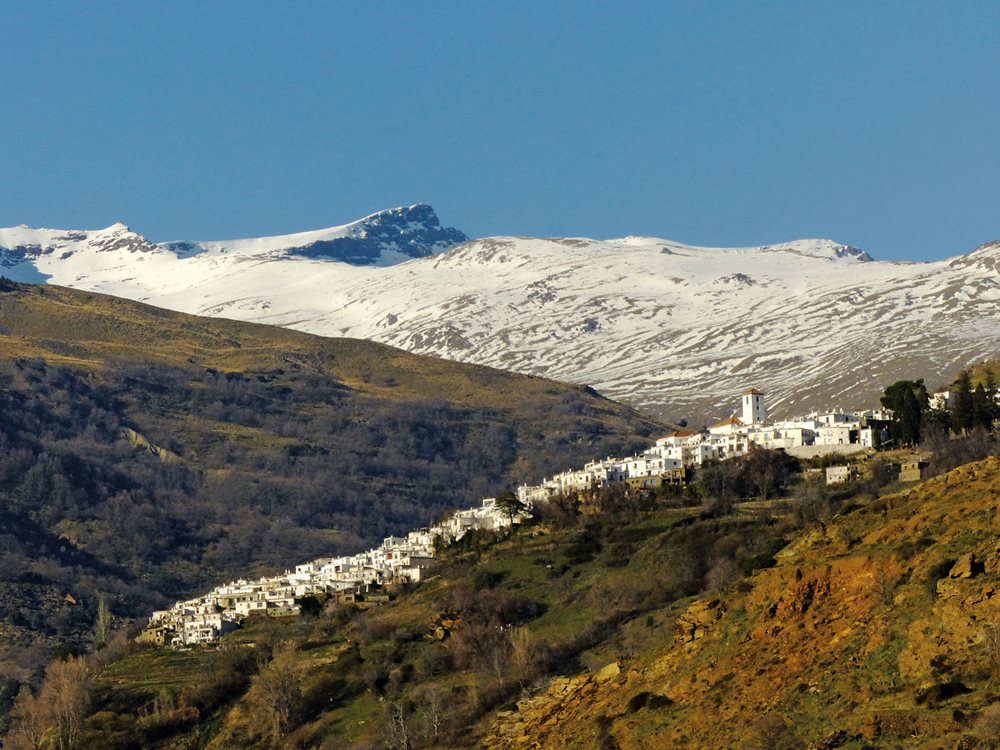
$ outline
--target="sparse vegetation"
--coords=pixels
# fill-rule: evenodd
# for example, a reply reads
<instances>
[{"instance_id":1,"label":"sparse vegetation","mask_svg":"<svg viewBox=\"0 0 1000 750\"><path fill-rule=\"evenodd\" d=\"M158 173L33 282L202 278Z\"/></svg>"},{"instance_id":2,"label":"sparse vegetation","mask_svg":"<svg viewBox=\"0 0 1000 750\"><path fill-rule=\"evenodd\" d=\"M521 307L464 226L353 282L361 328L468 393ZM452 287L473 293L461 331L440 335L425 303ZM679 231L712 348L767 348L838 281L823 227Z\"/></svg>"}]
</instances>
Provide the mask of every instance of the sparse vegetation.
<instances>
[{"instance_id":1,"label":"sparse vegetation","mask_svg":"<svg viewBox=\"0 0 1000 750\"><path fill-rule=\"evenodd\" d=\"M682 597L717 586L721 561L730 560L725 576L729 584L753 567L752 556L780 539L788 526L752 517L700 518L698 507L678 508L653 498L627 520L598 504L560 528L540 521L517 529L513 536L486 537L444 549L441 574L385 605L346 615L342 609L285 621L255 620L244 630L225 636L217 651L196 649L185 653L140 650L109 666L98 676L95 711L86 723L81 748L114 748L111 726L129 726L120 746L164 747L209 730L222 745L247 747L344 746L347 741L381 747L465 747L475 743L492 713L537 690L553 677L599 667L617 658L635 659L668 631L671 618L662 616ZM659 693L643 700L644 711L661 711L670 701Z\"/></svg>"}]
</instances>

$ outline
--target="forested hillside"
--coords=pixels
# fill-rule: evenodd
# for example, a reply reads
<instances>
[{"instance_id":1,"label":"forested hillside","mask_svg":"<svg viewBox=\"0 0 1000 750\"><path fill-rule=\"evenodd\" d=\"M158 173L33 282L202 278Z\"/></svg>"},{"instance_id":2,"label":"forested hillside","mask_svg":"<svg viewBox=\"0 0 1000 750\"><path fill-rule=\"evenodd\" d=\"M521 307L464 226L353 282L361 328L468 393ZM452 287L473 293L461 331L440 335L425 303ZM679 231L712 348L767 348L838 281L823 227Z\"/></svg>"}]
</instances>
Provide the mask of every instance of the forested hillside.
<instances>
[{"instance_id":1,"label":"forested hillside","mask_svg":"<svg viewBox=\"0 0 1000 750\"><path fill-rule=\"evenodd\" d=\"M0 576L0 671L23 680L63 643L77 649L87 642L101 595L107 596L115 620L142 614L169 601L236 576L254 576L312 558L361 548L388 534L402 532L523 481L608 453L625 451L646 443L660 426L584 388L418 356L364 341L321 338L282 329L183 315L101 295L4 283L0 296Z\"/></svg>"}]
</instances>

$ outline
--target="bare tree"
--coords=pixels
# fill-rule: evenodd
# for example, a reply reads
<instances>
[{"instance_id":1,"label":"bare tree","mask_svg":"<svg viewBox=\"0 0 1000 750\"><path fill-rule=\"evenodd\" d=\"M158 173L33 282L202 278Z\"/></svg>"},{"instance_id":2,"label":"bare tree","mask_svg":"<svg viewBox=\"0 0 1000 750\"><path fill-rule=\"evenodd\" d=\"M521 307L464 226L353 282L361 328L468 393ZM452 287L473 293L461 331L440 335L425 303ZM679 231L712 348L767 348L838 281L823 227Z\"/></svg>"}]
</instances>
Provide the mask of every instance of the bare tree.
<instances>
[{"instance_id":1,"label":"bare tree","mask_svg":"<svg viewBox=\"0 0 1000 750\"><path fill-rule=\"evenodd\" d=\"M755 722L747 739L744 744L745 750L799 750L803 744L796 737L789 722L783 717L775 713L769 713Z\"/></svg>"},{"instance_id":2,"label":"bare tree","mask_svg":"<svg viewBox=\"0 0 1000 750\"><path fill-rule=\"evenodd\" d=\"M275 653L274 658L255 678L251 687L251 704L266 720L266 728L273 742L280 740L288 731L293 713L301 697L301 686L302 672L293 648L285 647Z\"/></svg>"},{"instance_id":3,"label":"bare tree","mask_svg":"<svg viewBox=\"0 0 1000 750\"><path fill-rule=\"evenodd\" d=\"M882 559L876 564L874 585L876 593L882 603L889 607L893 606L895 595L895 583L889 570L886 560Z\"/></svg>"},{"instance_id":4,"label":"bare tree","mask_svg":"<svg viewBox=\"0 0 1000 750\"><path fill-rule=\"evenodd\" d=\"M504 636L494 641L493 645L487 656L487 664L495 679L499 688L503 690L505 686L510 646L508 639Z\"/></svg>"},{"instance_id":5,"label":"bare tree","mask_svg":"<svg viewBox=\"0 0 1000 750\"><path fill-rule=\"evenodd\" d=\"M526 686L533 667L534 645L530 631L525 627L515 627L508 630L509 652L509 662L522 689Z\"/></svg>"},{"instance_id":6,"label":"bare tree","mask_svg":"<svg viewBox=\"0 0 1000 750\"><path fill-rule=\"evenodd\" d=\"M408 731L407 718L401 705L396 702L391 702L387 708L389 721L387 729L387 746L393 750L411 750L412 746Z\"/></svg>"},{"instance_id":7,"label":"bare tree","mask_svg":"<svg viewBox=\"0 0 1000 750\"><path fill-rule=\"evenodd\" d=\"M445 695L437 685L430 685L420 693L420 700L424 710L425 732L428 739L434 739L438 737L443 729L444 723Z\"/></svg>"},{"instance_id":8,"label":"bare tree","mask_svg":"<svg viewBox=\"0 0 1000 750\"><path fill-rule=\"evenodd\" d=\"M25 685L20 688L11 713L13 721L13 726L5 740L4 747L8 747L12 750L40 750L45 733L50 724L51 718L43 703Z\"/></svg>"},{"instance_id":9,"label":"bare tree","mask_svg":"<svg viewBox=\"0 0 1000 750\"><path fill-rule=\"evenodd\" d=\"M705 581L708 588L713 591L722 592L726 591L737 581L742 577L742 571L736 563L731 557L719 557L714 562L705 577Z\"/></svg>"},{"instance_id":10,"label":"bare tree","mask_svg":"<svg viewBox=\"0 0 1000 750\"><path fill-rule=\"evenodd\" d=\"M55 661L49 667L38 698L50 713L52 723L56 731L56 742L59 750L71 750L76 746L83 719L91 703L93 692L93 685L89 666L83 658L71 658L65 661Z\"/></svg>"}]
</instances>

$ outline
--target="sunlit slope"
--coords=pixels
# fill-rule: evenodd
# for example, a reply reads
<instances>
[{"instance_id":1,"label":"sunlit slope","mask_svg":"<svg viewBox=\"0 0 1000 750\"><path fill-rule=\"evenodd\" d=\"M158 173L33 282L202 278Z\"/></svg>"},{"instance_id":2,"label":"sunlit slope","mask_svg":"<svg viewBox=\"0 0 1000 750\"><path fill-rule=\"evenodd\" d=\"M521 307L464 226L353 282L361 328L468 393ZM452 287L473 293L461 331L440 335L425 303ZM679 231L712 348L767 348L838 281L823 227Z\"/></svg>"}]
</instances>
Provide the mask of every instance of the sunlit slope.
<instances>
[{"instance_id":1,"label":"sunlit slope","mask_svg":"<svg viewBox=\"0 0 1000 750\"><path fill-rule=\"evenodd\" d=\"M832 523L805 534L780 554L776 567L758 572L736 591L697 601L679 618L673 641L663 643L657 657L621 663L621 674L610 679L582 678L550 689L494 724L492 747L718 748L723 747L988 747L973 743L978 713L995 701L1000 684L997 632L1000 627L1000 519L1000 461L994 458L965 466L908 491L883 498L838 516Z\"/></svg>"}]
</instances>

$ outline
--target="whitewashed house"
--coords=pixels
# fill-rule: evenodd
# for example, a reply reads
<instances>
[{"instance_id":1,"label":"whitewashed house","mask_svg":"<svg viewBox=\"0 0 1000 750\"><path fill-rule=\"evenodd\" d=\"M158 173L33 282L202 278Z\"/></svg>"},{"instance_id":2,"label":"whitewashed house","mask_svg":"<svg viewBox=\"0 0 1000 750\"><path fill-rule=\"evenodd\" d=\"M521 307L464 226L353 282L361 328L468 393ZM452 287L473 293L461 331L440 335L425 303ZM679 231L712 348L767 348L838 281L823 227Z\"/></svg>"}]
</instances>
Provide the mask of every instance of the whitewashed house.
<instances>
[{"instance_id":1,"label":"whitewashed house","mask_svg":"<svg viewBox=\"0 0 1000 750\"><path fill-rule=\"evenodd\" d=\"M825 446L848 445L859 442L857 439L852 440L852 431L857 436L857 430L853 424L845 423L838 424L826 424L818 429L815 437L814 444L818 446Z\"/></svg>"},{"instance_id":2,"label":"whitewashed house","mask_svg":"<svg viewBox=\"0 0 1000 750\"><path fill-rule=\"evenodd\" d=\"M223 634L237 628L238 623L219 614L212 615L200 615L185 619L179 634L181 645L197 645L210 643L216 640Z\"/></svg>"}]
</instances>

